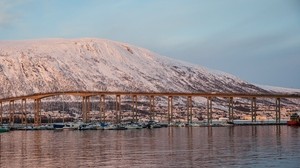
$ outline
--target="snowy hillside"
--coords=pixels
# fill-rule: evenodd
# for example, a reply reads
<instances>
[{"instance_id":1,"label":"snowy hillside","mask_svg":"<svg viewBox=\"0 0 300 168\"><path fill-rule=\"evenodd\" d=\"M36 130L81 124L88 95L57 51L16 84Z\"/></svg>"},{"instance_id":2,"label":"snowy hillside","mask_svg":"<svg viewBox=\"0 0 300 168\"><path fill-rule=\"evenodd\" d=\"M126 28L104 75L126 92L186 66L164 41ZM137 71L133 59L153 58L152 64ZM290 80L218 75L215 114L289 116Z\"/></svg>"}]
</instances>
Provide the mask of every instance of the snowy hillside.
<instances>
[{"instance_id":1,"label":"snowy hillside","mask_svg":"<svg viewBox=\"0 0 300 168\"><path fill-rule=\"evenodd\" d=\"M295 93L299 94L300 93L300 89L287 88L279 87L272 86L262 85L255 85L257 86L264 89L269 91L272 92L284 93L291 94L297 94Z\"/></svg>"},{"instance_id":2,"label":"snowy hillside","mask_svg":"<svg viewBox=\"0 0 300 168\"><path fill-rule=\"evenodd\" d=\"M41 92L80 90L92 90L99 91L103 90L114 91L164 91L187 92L259 92L264 93L268 91L246 82L232 75L198 66L174 60L164 57L145 49L123 43L100 39L48 39L46 40L20 41L0 41L0 97L6 97L23 95Z\"/></svg>"}]
</instances>

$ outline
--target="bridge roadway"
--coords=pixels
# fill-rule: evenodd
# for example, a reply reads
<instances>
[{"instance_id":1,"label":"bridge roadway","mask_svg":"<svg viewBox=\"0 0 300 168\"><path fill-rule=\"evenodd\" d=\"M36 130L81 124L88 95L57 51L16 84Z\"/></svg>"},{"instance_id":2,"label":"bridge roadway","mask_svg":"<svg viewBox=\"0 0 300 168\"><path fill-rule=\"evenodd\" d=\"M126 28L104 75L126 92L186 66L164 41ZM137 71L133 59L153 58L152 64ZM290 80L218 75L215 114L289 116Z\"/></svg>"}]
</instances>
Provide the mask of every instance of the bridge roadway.
<instances>
[{"instance_id":1,"label":"bridge roadway","mask_svg":"<svg viewBox=\"0 0 300 168\"><path fill-rule=\"evenodd\" d=\"M85 122L89 122L90 99L88 98L95 96L100 96L100 121L105 117L105 96L109 96L116 95L116 122L121 122L121 96L131 96L133 101L132 100L132 105L133 119L137 121L137 96L146 96L150 98L150 105L151 119L154 115L154 97L168 97L168 123L172 122L173 116L173 97L187 97L187 121L188 123L192 121L192 97L202 97L207 98L207 113L208 123L211 123L212 119L212 98L218 97L223 98L228 98L228 106L229 120L233 122L233 98L246 98L251 99L251 109L252 121L256 121L256 98L272 98L276 99L275 106L276 118L276 122L280 123L280 98L292 98L296 99L300 98L300 94L283 94L261 93L231 93L209 92L190 93L186 92L133 92L111 91L63 91L61 92L38 93L34 94L12 97L4 98L0 99L0 123L3 124L3 103L8 102L9 104L9 123L14 125L14 117L15 109L14 107L15 101L21 101L22 123L27 123L27 117L26 102L28 99L34 100L34 121L35 125L41 125L41 100L45 98L50 97L64 95L78 96L82 97L82 115Z\"/></svg>"}]
</instances>

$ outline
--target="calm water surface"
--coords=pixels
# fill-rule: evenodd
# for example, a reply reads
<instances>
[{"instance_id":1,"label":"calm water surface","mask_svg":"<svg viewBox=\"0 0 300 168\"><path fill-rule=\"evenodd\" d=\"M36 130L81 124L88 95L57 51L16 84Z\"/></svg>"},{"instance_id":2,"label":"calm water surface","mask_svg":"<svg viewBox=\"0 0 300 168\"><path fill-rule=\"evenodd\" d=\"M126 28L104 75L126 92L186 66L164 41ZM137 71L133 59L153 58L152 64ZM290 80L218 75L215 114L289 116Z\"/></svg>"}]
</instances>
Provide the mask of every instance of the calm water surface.
<instances>
[{"instance_id":1,"label":"calm water surface","mask_svg":"<svg viewBox=\"0 0 300 168\"><path fill-rule=\"evenodd\" d=\"M276 126L236 126L234 127L218 127L170 128L116 131L112 130L70 131L15 131L0 134L0 167L40 167L149 167L287 167L300 167L300 127Z\"/></svg>"}]
</instances>

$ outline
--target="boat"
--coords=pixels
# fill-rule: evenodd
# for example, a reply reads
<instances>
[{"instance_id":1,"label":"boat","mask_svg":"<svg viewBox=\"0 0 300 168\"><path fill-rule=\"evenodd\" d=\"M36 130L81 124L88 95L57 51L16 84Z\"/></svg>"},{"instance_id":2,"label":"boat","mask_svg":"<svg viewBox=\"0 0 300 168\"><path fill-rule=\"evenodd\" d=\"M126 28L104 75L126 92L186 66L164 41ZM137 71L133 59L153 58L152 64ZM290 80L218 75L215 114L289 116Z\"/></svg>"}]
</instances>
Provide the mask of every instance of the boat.
<instances>
[{"instance_id":1,"label":"boat","mask_svg":"<svg viewBox=\"0 0 300 168\"><path fill-rule=\"evenodd\" d=\"M109 124L105 126L102 128L105 130L124 130L128 129L124 126L119 124Z\"/></svg>"},{"instance_id":2,"label":"boat","mask_svg":"<svg viewBox=\"0 0 300 168\"><path fill-rule=\"evenodd\" d=\"M105 124L107 125L103 125L102 128L104 130L114 130L118 127L116 125L112 124Z\"/></svg>"},{"instance_id":3,"label":"boat","mask_svg":"<svg viewBox=\"0 0 300 168\"><path fill-rule=\"evenodd\" d=\"M9 132L11 130L7 127L0 126L0 133L5 132Z\"/></svg>"},{"instance_id":4,"label":"boat","mask_svg":"<svg viewBox=\"0 0 300 168\"><path fill-rule=\"evenodd\" d=\"M199 123L191 122L192 123L188 123L187 126L192 127L200 127L200 124Z\"/></svg>"},{"instance_id":5,"label":"boat","mask_svg":"<svg viewBox=\"0 0 300 168\"><path fill-rule=\"evenodd\" d=\"M128 129L124 126L119 124L117 124L115 129L113 130L126 130Z\"/></svg>"},{"instance_id":6,"label":"boat","mask_svg":"<svg viewBox=\"0 0 300 168\"><path fill-rule=\"evenodd\" d=\"M31 125L29 125L19 128L19 130L33 130L35 128Z\"/></svg>"},{"instance_id":7,"label":"boat","mask_svg":"<svg viewBox=\"0 0 300 168\"><path fill-rule=\"evenodd\" d=\"M95 125L95 129L98 130L103 130L105 126L106 128L108 125L108 123L100 122L98 123L93 124Z\"/></svg>"},{"instance_id":8,"label":"boat","mask_svg":"<svg viewBox=\"0 0 300 168\"><path fill-rule=\"evenodd\" d=\"M146 124L146 128L152 129L153 128L161 128L162 126L157 122L151 120L147 122L149 123Z\"/></svg>"},{"instance_id":9,"label":"boat","mask_svg":"<svg viewBox=\"0 0 300 168\"><path fill-rule=\"evenodd\" d=\"M178 127L185 127L187 125L185 123L181 122L175 122L175 126Z\"/></svg>"},{"instance_id":10,"label":"boat","mask_svg":"<svg viewBox=\"0 0 300 168\"><path fill-rule=\"evenodd\" d=\"M65 125L65 123L53 123L53 128L56 129L63 129L63 128Z\"/></svg>"},{"instance_id":11,"label":"boat","mask_svg":"<svg viewBox=\"0 0 300 168\"><path fill-rule=\"evenodd\" d=\"M68 130L78 130L79 128L79 127L84 123L79 121L77 122L69 122L65 123L64 127L61 129Z\"/></svg>"},{"instance_id":12,"label":"boat","mask_svg":"<svg viewBox=\"0 0 300 168\"><path fill-rule=\"evenodd\" d=\"M142 125L141 125L137 123L129 123L123 126L128 129L142 129L143 128Z\"/></svg>"},{"instance_id":13,"label":"boat","mask_svg":"<svg viewBox=\"0 0 300 168\"><path fill-rule=\"evenodd\" d=\"M81 124L80 124L78 128L78 130L92 130L94 127L92 125L85 123Z\"/></svg>"},{"instance_id":14,"label":"boat","mask_svg":"<svg viewBox=\"0 0 300 168\"><path fill-rule=\"evenodd\" d=\"M34 126L33 125L32 130L45 130L54 129L50 127L52 126L45 125L42 125L38 126Z\"/></svg>"},{"instance_id":15,"label":"boat","mask_svg":"<svg viewBox=\"0 0 300 168\"><path fill-rule=\"evenodd\" d=\"M290 117L290 119L291 120L287 121L287 125L290 126L300 126L300 118L298 114L297 113L293 113Z\"/></svg>"}]
</instances>

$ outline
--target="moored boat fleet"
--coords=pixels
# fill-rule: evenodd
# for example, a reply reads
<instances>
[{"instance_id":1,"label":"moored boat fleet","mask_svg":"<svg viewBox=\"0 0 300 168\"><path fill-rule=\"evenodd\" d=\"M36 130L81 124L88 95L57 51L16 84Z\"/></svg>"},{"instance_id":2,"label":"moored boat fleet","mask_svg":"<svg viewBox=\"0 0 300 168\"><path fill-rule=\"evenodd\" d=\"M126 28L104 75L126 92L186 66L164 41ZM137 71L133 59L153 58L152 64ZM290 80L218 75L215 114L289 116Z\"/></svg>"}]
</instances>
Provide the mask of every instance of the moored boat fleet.
<instances>
[{"instance_id":1,"label":"moored boat fleet","mask_svg":"<svg viewBox=\"0 0 300 168\"><path fill-rule=\"evenodd\" d=\"M0 133L4 132L8 132L12 130L118 130L141 129L146 128L153 129L151 128L174 127L205 127L209 126L214 127L220 127L238 125L281 125L296 126L300 126L300 119L299 114L295 113L290 116L290 121L284 121L277 123L274 121L261 121L253 122L246 120L235 120L232 122L216 120L210 123L204 122L206 121L187 123L178 121L176 122L167 123L155 121L149 120L151 121L131 122L126 122L117 124L108 122L97 122L85 123L81 121L73 122L58 123L44 124L40 126L18 124L10 125L6 124L0 125Z\"/></svg>"},{"instance_id":2,"label":"moored boat fleet","mask_svg":"<svg viewBox=\"0 0 300 168\"><path fill-rule=\"evenodd\" d=\"M81 121L77 122L55 123L42 125L41 126L27 125L25 126L20 124L16 124L11 126L7 125L5 125L5 129L6 131L13 130L119 130L138 129L142 129L146 128L151 129L155 128L172 127L197 127L208 126L207 123L202 122L200 123L189 123L189 124L181 122L166 123L154 121L136 122L132 122L122 123L116 124L108 122L99 122L85 123ZM232 124L222 123L215 123L213 124L208 125L211 126L228 126Z\"/></svg>"},{"instance_id":3,"label":"moored boat fleet","mask_svg":"<svg viewBox=\"0 0 300 168\"><path fill-rule=\"evenodd\" d=\"M118 124L99 122L90 123L78 122L57 123L43 125L39 126L27 125L28 126L21 125L16 124L12 126L6 125L0 127L0 132L6 132L12 130L122 130L133 129L154 128L159 128L166 127L170 126L167 124L150 121L148 122L138 122L122 123Z\"/></svg>"}]
</instances>

